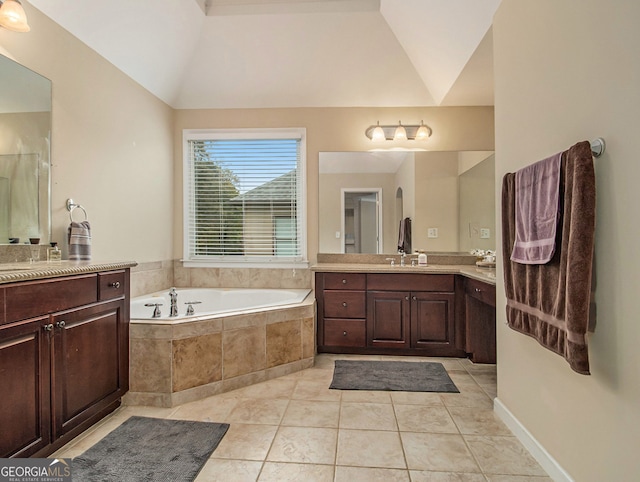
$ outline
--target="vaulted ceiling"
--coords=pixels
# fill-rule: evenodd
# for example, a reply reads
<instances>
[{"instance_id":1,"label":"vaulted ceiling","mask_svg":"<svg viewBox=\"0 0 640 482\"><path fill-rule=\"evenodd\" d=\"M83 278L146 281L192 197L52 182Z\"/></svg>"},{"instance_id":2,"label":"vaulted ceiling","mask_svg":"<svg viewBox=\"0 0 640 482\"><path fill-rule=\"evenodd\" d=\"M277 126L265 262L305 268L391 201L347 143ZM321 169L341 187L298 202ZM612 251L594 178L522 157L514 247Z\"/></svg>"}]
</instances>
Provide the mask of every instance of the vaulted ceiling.
<instances>
[{"instance_id":1,"label":"vaulted ceiling","mask_svg":"<svg viewBox=\"0 0 640 482\"><path fill-rule=\"evenodd\" d=\"M493 80L491 22L501 0L136 0L29 0L33 5L173 108L339 107L493 105Z\"/></svg>"}]
</instances>

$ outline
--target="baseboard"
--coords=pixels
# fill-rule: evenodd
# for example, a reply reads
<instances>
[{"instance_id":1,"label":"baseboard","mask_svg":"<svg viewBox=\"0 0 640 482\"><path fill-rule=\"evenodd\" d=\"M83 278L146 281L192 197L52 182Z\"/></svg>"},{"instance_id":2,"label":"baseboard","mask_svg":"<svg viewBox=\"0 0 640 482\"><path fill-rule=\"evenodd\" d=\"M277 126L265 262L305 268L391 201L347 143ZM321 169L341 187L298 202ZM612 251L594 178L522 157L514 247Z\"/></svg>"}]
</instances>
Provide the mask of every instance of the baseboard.
<instances>
[{"instance_id":1,"label":"baseboard","mask_svg":"<svg viewBox=\"0 0 640 482\"><path fill-rule=\"evenodd\" d=\"M574 482L574 480L545 449L510 411L506 407L498 398L494 398L494 411L513 433L554 481L559 482Z\"/></svg>"}]
</instances>

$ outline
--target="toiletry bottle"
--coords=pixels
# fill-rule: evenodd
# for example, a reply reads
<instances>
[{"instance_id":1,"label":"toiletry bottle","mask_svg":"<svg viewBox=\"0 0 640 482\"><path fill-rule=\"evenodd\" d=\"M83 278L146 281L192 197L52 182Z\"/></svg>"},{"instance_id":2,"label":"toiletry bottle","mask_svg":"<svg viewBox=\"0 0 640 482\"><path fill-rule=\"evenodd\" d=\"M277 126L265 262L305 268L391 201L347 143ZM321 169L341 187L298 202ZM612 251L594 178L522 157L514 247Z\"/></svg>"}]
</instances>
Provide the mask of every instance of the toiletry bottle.
<instances>
[{"instance_id":1,"label":"toiletry bottle","mask_svg":"<svg viewBox=\"0 0 640 482\"><path fill-rule=\"evenodd\" d=\"M418 265L421 266L426 266L427 264L427 256L424 250L419 250L418 261Z\"/></svg>"},{"instance_id":2,"label":"toiletry bottle","mask_svg":"<svg viewBox=\"0 0 640 482\"><path fill-rule=\"evenodd\" d=\"M57 247L57 242L51 242L49 248L47 248L47 261L50 262L60 262L61 260L61 250Z\"/></svg>"}]
</instances>

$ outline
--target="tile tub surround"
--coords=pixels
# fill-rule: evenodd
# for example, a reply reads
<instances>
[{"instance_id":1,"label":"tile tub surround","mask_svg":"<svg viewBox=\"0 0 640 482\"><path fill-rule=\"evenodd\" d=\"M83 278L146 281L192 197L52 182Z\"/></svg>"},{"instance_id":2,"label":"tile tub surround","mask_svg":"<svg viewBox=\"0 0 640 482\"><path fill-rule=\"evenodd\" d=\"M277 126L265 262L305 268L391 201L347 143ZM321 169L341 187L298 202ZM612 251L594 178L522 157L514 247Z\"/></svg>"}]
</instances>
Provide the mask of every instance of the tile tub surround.
<instances>
[{"instance_id":1,"label":"tile tub surround","mask_svg":"<svg viewBox=\"0 0 640 482\"><path fill-rule=\"evenodd\" d=\"M291 307L279 307L232 315L217 315L207 320L172 324L155 324L151 321L132 321L130 328L130 390L122 402L128 405L144 405L160 407L169 407L264 381L312 366L315 352L315 297L311 292L301 304Z\"/></svg>"}]
</instances>

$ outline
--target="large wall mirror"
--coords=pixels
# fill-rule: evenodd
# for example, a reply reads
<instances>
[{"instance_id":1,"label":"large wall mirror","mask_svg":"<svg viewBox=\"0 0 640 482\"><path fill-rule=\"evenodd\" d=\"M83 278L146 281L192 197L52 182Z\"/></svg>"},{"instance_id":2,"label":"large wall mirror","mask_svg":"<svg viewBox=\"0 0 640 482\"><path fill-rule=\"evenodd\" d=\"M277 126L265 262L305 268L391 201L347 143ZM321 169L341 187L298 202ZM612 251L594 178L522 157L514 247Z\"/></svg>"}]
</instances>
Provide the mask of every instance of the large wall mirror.
<instances>
[{"instance_id":1,"label":"large wall mirror","mask_svg":"<svg viewBox=\"0 0 640 482\"><path fill-rule=\"evenodd\" d=\"M397 253L401 221L408 217L411 221L411 251L423 249L428 252L468 252L474 249L495 249L495 165L493 151L423 152L396 151L373 151L369 152L321 152L319 156L319 253L371 253L388 254Z\"/></svg>"},{"instance_id":2,"label":"large wall mirror","mask_svg":"<svg viewBox=\"0 0 640 482\"><path fill-rule=\"evenodd\" d=\"M48 243L50 236L51 225L50 218L50 144L51 122L51 81L0 54L0 84L3 88L0 92L0 244L9 243L9 239L17 240L21 243L33 238L40 238L41 243Z\"/></svg>"}]
</instances>

